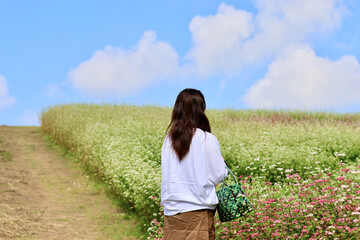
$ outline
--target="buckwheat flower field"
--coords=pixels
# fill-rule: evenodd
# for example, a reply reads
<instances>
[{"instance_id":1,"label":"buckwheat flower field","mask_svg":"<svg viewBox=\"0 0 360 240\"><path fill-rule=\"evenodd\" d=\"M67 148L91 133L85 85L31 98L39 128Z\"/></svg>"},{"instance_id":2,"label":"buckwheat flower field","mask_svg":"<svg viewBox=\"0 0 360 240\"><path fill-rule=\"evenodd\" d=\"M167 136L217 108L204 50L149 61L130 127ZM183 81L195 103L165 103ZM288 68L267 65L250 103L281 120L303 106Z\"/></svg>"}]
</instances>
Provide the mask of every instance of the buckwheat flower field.
<instances>
[{"instance_id":1,"label":"buckwheat flower field","mask_svg":"<svg viewBox=\"0 0 360 240\"><path fill-rule=\"evenodd\" d=\"M360 115L347 115L324 113L262 111L207 110L213 133L219 140L222 153L229 167L241 182L254 208L252 213L233 222L221 223L216 217L216 239L360 239ZM160 157L161 147L171 115L171 108L147 106L70 104L53 106L43 111L41 117L41 125L42 131L75 155L88 170L108 185L115 196L120 199L123 206L136 213L148 239L162 239L163 210L160 204L160 190L161 178ZM226 180L231 184L231 177Z\"/></svg>"}]
</instances>

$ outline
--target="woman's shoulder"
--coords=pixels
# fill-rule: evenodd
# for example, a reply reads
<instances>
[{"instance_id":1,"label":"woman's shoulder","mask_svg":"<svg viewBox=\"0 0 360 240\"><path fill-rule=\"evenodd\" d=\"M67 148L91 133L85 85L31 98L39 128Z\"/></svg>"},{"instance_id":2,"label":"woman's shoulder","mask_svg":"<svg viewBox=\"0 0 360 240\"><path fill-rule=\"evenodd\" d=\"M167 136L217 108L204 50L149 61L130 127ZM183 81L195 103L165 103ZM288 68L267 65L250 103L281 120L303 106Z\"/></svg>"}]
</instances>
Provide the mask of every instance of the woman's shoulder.
<instances>
[{"instance_id":1,"label":"woman's shoulder","mask_svg":"<svg viewBox=\"0 0 360 240\"><path fill-rule=\"evenodd\" d=\"M167 134L164 139L163 142L163 146L167 145L171 145L171 137Z\"/></svg>"},{"instance_id":2,"label":"woman's shoulder","mask_svg":"<svg viewBox=\"0 0 360 240\"><path fill-rule=\"evenodd\" d=\"M195 134L196 135L201 138L205 138L203 139L212 141L214 140L217 141L217 138L211 133L203 130L199 128L197 128Z\"/></svg>"}]
</instances>

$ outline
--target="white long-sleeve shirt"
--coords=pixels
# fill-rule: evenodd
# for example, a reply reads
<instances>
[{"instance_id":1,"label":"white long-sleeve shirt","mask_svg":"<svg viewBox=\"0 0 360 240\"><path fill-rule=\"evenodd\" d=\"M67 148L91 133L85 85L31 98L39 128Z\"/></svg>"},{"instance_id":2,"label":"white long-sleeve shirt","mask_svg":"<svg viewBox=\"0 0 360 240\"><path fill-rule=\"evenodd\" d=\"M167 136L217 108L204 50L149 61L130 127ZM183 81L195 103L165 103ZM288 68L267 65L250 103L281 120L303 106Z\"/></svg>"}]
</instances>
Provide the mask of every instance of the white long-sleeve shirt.
<instances>
[{"instance_id":1,"label":"white long-sleeve shirt","mask_svg":"<svg viewBox=\"0 0 360 240\"><path fill-rule=\"evenodd\" d=\"M217 138L212 134L197 128L191 142L189 152L180 162L178 157L173 149L171 145L171 139L167 136L164 141L162 148L161 159L162 176L161 191L161 203L164 207L164 215L169 216L174 215L179 213L203 209L215 209L218 203L218 199L216 193L216 184L220 183L227 175L228 171L225 167L225 163L221 155L219 144Z\"/></svg>"}]
</instances>

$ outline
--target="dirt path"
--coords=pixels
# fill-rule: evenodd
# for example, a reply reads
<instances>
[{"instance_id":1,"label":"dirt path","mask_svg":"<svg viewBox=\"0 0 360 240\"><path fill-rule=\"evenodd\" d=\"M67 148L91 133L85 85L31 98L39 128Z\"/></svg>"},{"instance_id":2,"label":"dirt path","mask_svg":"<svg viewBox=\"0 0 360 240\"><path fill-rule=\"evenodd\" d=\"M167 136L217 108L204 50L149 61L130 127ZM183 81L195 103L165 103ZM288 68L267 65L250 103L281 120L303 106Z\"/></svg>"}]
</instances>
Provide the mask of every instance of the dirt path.
<instances>
[{"instance_id":1,"label":"dirt path","mask_svg":"<svg viewBox=\"0 0 360 240\"><path fill-rule=\"evenodd\" d=\"M16 127L0 126L0 239L87 239L136 239L139 234L134 222L123 218L127 216L106 197L104 191L96 184L88 179L78 164L63 157L60 150L52 148L41 134L39 127Z\"/></svg>"}]
</instances>

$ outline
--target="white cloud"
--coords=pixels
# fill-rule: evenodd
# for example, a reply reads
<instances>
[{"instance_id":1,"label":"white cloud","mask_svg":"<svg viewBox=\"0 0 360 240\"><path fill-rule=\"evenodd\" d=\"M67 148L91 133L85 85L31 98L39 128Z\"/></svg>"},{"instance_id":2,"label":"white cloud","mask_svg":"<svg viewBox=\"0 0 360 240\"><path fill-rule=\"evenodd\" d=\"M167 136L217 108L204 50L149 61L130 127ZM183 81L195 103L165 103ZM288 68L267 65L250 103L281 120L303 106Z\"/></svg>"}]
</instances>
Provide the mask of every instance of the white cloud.
<instances>
[{"instance_id":1,"label":"white cloud","mask_svg":"<svg viewBox=\"0 0 360 240\"><path fill-rule=\"evenodd\" d=\"M4 77L0 74L0 110L4 108L9 106L15 102L15 98L11 96L8 95L8 88L6 78Z\"/></svg>"},{"instance_id":2,"label":"white cloud","mask_svg":"<svg viewBox=\"0 0 360 240\"><path fill-rule=\"evenodd\" d=\"M69 72L69 80L72 81L73 87L90 94L101 96L107 94L118 96L124 96L141 89L160 80L172 77L176 72L178 68L178 56L175 50L168 44L164 42L156 40L156 33L152 31L146 31L143 35L136 46L130 50L125 50L109 46L102 50L98 51L88 60L82 63L76 68Z\"/></svg>"},{"instance_id":3,"label":"white cloud","mask_svg":"<svg viewBox=\"0 0 360 240\"><path fill-rule=\"evenodd\" d=\"M245 102L250 106L256 108L280 108L310 110L321 110L328 109L333 110L346 105L355 104L360 104L360 64L354 56L344 56L336 61L332 61L328 59L316 56L314 51L308 46L301 46L286 50L276 58L274 62L269 65L268 70L264 78L260 80L250 88L244 98Z\"/></svg>"},{"instance_id":4,"label":"white cloud","mask_svg":"<svg viewBox=\"0 0 360 240\"><path fill-rule=\"evenodd\" d=\"M191 22L189 28L193 37L193 47L188 54L186 58L194 62L196 70L195 71L200 75L206 75L214 73L224 70L231 70L237 67L241 50L241 43L252 34L254 30L252 14L243 10L236 9L223 3L219 7L216 15L204 17L198 16L194 17Z\"/></svg>"},{"instance_id":5,"label":"white cloud","mask_svg":"<svg viewBox=\"0 0 360 240\"><path fill-rule=\"evenodd\" d=\"M282 49L290 45L298 44L303 42L312 34L325 33L339 27L343 16L345 13L345 8L342 0L294 0L290 1L286 0L276 0L272 1L264 0L256 0L259 13L256 17L256 22L257 30L252 39L244 43L244 55L251 61L255 61L274 56Z\"/></svg>"},{"instance_id":6,"label":"white cloud","mask_svg":"<svg viewBox=\"0 0 360 240\"><path fill-rule=\"evenodd\" d=\"M216 15L204 17L198 16L194 17L189 27L193 37L193 47L189 52L186 58L193 64L194 70L197 74L203 76L220 73L232 73L237 72L243 68L244 64L260 62L272 58L283 48L292 45L301 43L305 40L312 34L322 32L327 32L338 27L345 12L345 8L342 0L294 0L290 1L286 0L256 0L255 2L259 12L254 16L250 13L243 10L239 10L223 3L219 7Z\"/></svg>"},{"instance_id":7,"label":"white cloud","mask_svg":"<svg viewBox=\"0 0 360 240\"><path fill-rule=\"evenodd\" d=\"M39 126L39 120L38 113L30 109L26 109L23 114L19 117L19 125L26 126Z\"/></svg>"}]
</instances>

